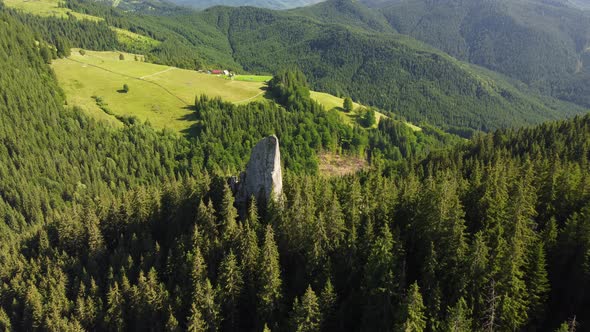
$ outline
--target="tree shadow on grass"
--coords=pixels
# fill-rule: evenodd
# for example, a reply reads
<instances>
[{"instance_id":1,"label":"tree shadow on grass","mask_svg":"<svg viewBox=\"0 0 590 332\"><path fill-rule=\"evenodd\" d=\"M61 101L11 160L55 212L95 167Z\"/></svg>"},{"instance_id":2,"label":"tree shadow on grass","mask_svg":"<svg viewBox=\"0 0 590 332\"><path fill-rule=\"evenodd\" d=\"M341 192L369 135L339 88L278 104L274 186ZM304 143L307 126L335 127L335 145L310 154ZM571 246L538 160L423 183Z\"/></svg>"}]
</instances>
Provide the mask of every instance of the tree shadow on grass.
<instances>
[{"instance_id":1,"label":"tree shadow on grass","mask_svg":"<svg viewBox=\"0 0 590 332\"><path fill-rule=\"evenodd\" d=\"M202 124L199 120L199 117L194 106L188 105L182 108L191 112L179 117L178 120L185 121L192 123L189 128L185 129L180 132L187 137L197 137L202 132L203 128Z\"/></svg>"}]
</instances>

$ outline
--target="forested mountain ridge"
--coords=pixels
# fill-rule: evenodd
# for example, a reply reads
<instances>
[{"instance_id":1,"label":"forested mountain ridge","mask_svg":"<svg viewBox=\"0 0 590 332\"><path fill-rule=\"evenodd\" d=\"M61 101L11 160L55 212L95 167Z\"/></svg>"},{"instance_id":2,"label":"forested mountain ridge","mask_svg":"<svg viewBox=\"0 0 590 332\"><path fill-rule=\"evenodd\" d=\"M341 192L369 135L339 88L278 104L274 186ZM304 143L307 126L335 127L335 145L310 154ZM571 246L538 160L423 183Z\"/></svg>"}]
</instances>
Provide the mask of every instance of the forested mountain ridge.
<instances>
[{"instance_id":1,"label":"forested mountain ridge","mask_svg":"<svg viewBox=\"0 0 590 332\"><path fill-rule=\"evenodd\" d=\"M344 25L350 28L361 28L361 30L365 30L389 33L394 32L383 15L367 8L360 3L355 1L343 0L328 0L316 5L292 10L293 13L310 18L316 18L320 23L337 24Z\"/></svg>"},{"instance_id":2,"label":"forested mountain ridge","mask_svg":"<svg viewBox=\"0 0 590 332\"><path fill-rule=\"evenodd\" d=\"M458 1L450 0L432 2L422 0L400 1L379 1L365 0L364 3L376 9L383 14L397 31L414 37L438 48L460 59L500 72L524 82L548 94L586 106L590 105L587 91L590 68L589 54L587 50L590 43L590 14L569 6L566 2L552 1Z\"/></svg>"}]
</instances>

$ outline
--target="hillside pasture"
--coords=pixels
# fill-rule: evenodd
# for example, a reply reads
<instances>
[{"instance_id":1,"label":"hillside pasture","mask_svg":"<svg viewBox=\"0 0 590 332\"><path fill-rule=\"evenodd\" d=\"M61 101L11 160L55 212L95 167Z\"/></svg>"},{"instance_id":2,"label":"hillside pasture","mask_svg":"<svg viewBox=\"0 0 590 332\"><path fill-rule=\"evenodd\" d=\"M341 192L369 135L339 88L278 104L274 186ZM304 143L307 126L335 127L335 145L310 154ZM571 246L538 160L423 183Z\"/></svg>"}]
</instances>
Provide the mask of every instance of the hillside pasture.
<instances>
[{"instance_id":1,"label":"hillside pasture","mask_svg":"<svg viewBox=\"0 0 590 332\"><path fill-rule=\"evenodd\" d=\"M79 19L83 19L95 21L102 21L103 19L95 16L74 12L71 9L59 7L58 1L54 0L4 0L4 3L7 7L17 9L30 14L46 17L56 16L54 17L68 18L70 14Z\"/></svg>"},{"instance_id":2,"label":"hillside pasture","mask_svg":"<svg viewBox=\"0 0 590 332\"><path fill-rule=\"evenodd\" d=\"M193 71L143 62L143 56L128 53L116 52L101 52L87 51L82 56L78 49L73 49L70 58L55 60L52 65L59 82L66 94L69 105L81 107L96 118L112 120L110 115L105 117L105 111L98 106L94 97L99 97L110 113L115 116L134 116L143 121L148 121L155 127L161 129L167 128L179 132L185 132L195 123L193 107L195 96L203 94L237 103L241 103L264 98L264 84L255 82L228 81L222 78ZM124 83L129 86L129 93L122 92ZM119 60L122 54L124 60Z\"/></svg>"},{"instance_id":3,"label":"hillside pasture","mask_svg":"<svg viewBox=\"0 0 590 332\"><path fill-rule=\"evenodd\" d=\"M250 75L235 75L232 79L238 81L253 82L267 82L271 80L272 76L251 75Z\"/></svg>"},{"instance_id":4,"label":"hillside pasture","mask_svg":"<svg viewBox=\"0 0 590 332\"><path fill-rule=\"evenodd\" d=\"M358 122L358 118L362 110L366 108L366 107L360 104L353 102L353 112L348 112L344 111L343 107L344 99L326 93L311 91L311 98L324 106L328 111L333 109L337 110L343 121L348 124L352 125ZM374 127L376 127L382 118L387 116L379 112L376 112L376 118L377 122ZM412 124L406 122L406 124L415 131L420 131L420 128Z\"/></svg>"},{"instance_id":5,"label":"hillside pasture","mask_svg":"<svg viewBox=\"0 0 590 332\"><path fill-rule=\"evenodd\" d=\"M137 50L148 50L159 45L161 42L153 39L149 37L145 36L126 30L118 28L111 27L112 30L116 32L118 41L122 44Z\"/></svg>"}]
</instances>

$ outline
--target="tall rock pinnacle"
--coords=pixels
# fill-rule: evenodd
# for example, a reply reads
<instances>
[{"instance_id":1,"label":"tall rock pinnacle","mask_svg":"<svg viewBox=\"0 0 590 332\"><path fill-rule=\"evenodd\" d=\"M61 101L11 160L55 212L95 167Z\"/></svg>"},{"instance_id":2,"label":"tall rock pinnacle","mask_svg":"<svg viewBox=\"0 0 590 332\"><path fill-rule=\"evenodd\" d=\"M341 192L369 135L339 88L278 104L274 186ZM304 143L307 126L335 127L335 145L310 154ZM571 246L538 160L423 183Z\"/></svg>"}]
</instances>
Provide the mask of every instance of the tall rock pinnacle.
<instances>
[{"instance_id":1,"label":"tall rock pinnacle","mask_svg":"<svg viewBox=\"0 0 590 332\"><path fill-rule=\"evenodd\" d=\"M245 173L240 177L237 199L238 202L246 202L249 198L253 196L260 201L267 201L273 198L278 198L282 193L282 175L280 151L278 138L274 135L265 138L258 142L253 149Z\"/></svg>"}]
</instances>

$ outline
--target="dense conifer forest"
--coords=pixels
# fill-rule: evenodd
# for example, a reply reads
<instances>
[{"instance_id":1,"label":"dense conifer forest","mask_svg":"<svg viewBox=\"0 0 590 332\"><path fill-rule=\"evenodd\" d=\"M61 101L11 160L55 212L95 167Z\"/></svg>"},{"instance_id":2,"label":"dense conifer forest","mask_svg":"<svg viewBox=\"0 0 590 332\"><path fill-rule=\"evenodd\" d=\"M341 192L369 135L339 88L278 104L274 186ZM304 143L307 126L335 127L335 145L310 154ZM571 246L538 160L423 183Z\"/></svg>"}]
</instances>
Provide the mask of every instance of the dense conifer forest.
<instances>
[{"instance_id":1,"label":"dense conifer forest","mask_svg":"<svg viewBox=\"0 0 590 332\"><path fill-rule=\"evenodd\" d=\"M239 106L206 96L196 96L194 108L195 127L186 135L154 130L150 125L129 117L121 130L91 119L80 110L64 103L65 99L47 62L53 57L66 55L69 46L108 48L116 42L101 23L39 19L4 9L0 2L0 277L0 330L31 331L554 331L586 330L590 322L590 115L535 126L478 133L468 141L426 125L418 133L393 117L382 120L376 128L344 125L335 112L328 112L310 99L306 75L296 70L279 71L269 85L271 100ZM271 201L236 205L226 179L243 169L253 144L270 133L280 136L285 173L283 195ZM340 178L319 176L316 157L321 152L360 156L369 160L370 168Z\"/></svg>"}]
</instances>

